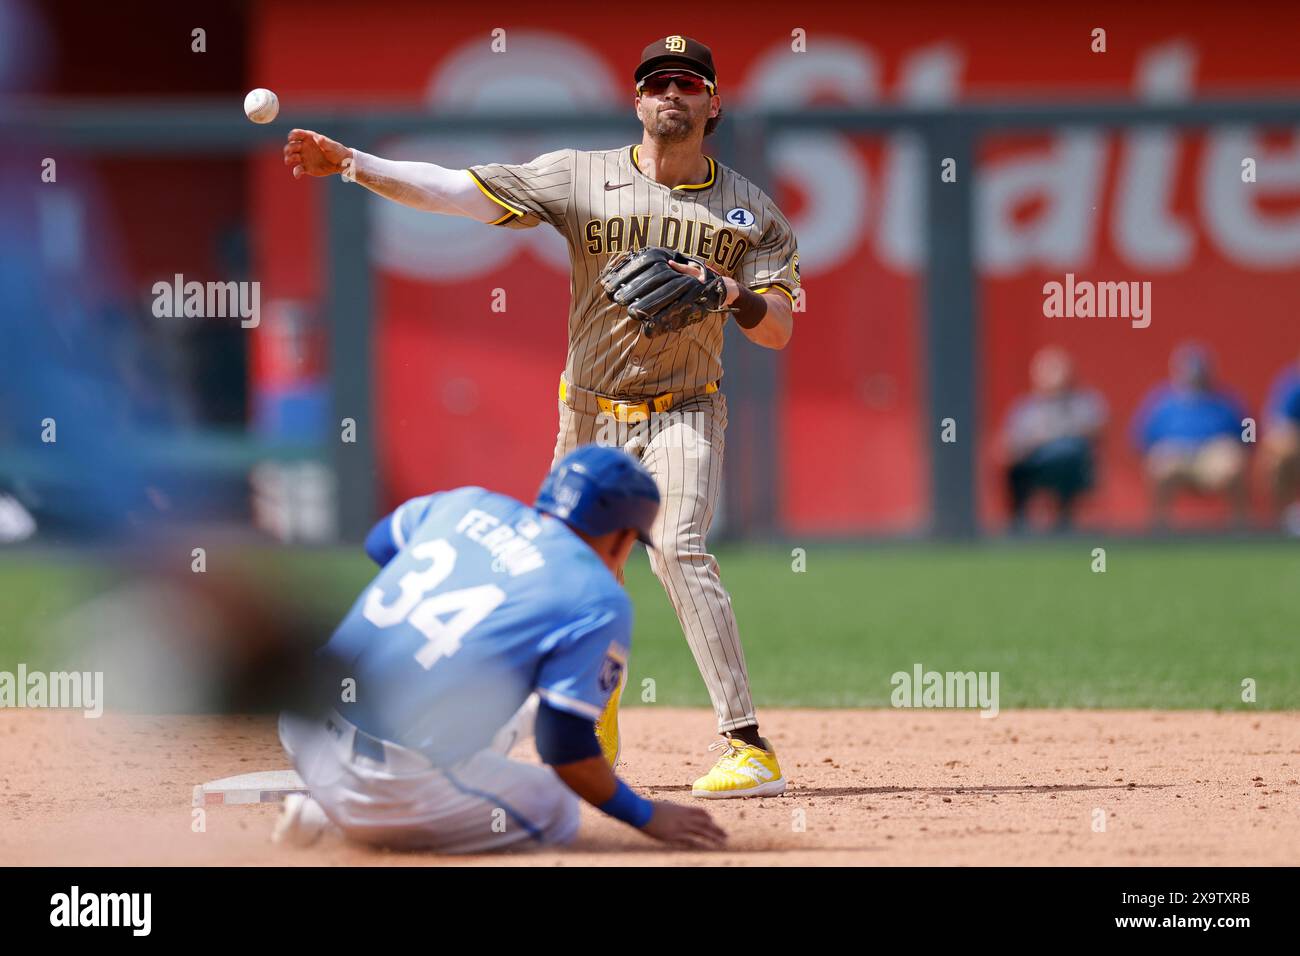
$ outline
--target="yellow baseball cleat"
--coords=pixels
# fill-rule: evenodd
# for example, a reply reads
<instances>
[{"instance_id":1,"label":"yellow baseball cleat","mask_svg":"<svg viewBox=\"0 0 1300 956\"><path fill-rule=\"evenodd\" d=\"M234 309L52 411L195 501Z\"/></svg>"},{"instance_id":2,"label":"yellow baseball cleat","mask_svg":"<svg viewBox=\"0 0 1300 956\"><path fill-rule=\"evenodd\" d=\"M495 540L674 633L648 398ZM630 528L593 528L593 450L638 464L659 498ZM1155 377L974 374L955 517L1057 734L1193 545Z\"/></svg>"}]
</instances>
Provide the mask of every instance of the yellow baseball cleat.
<instances>
[{"instance_id":1,"label":"yellow baseball cleat","mask_svg":"<svg viewBox=\"0 0 1300 956\"><path fill-rule=\"evenodd\" d=\"M621 750L621 742L618 723L618 713L622 690L626 684L627 674L625 669L618 685L611 694L605 708L596 724L596 732L603 756L612 768L616 768Z\"/></svg>"},{"instance_id":2,"label":"yellow baseball cleat","mask_svg":"<svg viewBox=\"0 0 1300 956\"><path fill-rule=\"evenodd\" d=\"M710 745L710 750L726 747L725 752L712 769L693 783L692 796L707 799L746 798L780 795L786 788L786 782L779 767L776 756L766 738L761 738L764 747L754 746L738 739L728 738Z\"/></svg>"}]
</instances>

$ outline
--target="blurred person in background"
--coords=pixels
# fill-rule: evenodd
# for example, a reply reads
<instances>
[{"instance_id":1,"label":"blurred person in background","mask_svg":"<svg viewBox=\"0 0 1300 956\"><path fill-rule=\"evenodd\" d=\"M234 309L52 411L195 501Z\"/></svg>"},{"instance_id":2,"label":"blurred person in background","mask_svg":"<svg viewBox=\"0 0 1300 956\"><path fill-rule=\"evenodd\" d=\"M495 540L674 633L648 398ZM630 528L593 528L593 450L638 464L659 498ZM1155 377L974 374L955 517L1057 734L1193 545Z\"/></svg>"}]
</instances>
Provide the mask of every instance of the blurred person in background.
<instances>
[{"instance_id":1,"label":"blurred person in background","mask_svg":"<svg viewBox=\"0 0 1300 956\"><path fill-rule=\"evenodd\" d=\"M1269 484L1276 512L1283 526L1292 534L1300 535L1300 503L1296 499L1300 491L1300 357L1284 369L1273 384L1268 402L1261 441L1262 467Z\"/></svg>"},{"instance_id":2,"label":"blurred person in background","mask_svg":"<svg viewBox=\"0 0 1300 956\"><path fill-rule=\"evenodd\" d=\"M1155 526L1167 527L1171 502L1181 489L1207 495L1226 496L1232 506L1235 523L1244 526L1248 501L1246 474L1246 451L1241 432L1245 408L1236 398L1216 385L1209 353L1197 344L1182 344L1171 353L1169 383L1156 387L1147 396L1134 419L1134 436L1143 456L1145 473L1152 487Z\"/></svg>"},{"instance_id":3,"label":"blurred person in background","mask_svg":"<svg viewBox=\"0 0 1300 956\"><path fill-rule=\"evenodd\" d=\"M1037 352L1030 363L1031 393L1017 400L1007 415L1002 432L1006 484L1010 505L1013 532L1025 529L1028 504L1037 492L1049 493L1057 503L1057 530L1067 530L1072 524L1074 506L1079 496L1093 486L1095 469L1095 441L1108 416L1105 403L1099 392L1077 386L1073 361L1063 349L1051 345Z\"/></svg>"},{"instance_id":4,"label":"blurred person in background","mask_svg":"<svg viewBox=\"0 0 1300 956\"><path fill-rule=\"evenodd\" d=\"M147 322L148 304L133 309L123 286L118 226L100 192L91 165L71 158L61 161L58 182L42 183L40 153L16 145L0 157L0 366L0 544L38 535L49 541L119 541L168 524L194 497L195 480L167 463L165 452L181 436L187 399L160 352L160 333Z\"/></svg>"}]
</instances>

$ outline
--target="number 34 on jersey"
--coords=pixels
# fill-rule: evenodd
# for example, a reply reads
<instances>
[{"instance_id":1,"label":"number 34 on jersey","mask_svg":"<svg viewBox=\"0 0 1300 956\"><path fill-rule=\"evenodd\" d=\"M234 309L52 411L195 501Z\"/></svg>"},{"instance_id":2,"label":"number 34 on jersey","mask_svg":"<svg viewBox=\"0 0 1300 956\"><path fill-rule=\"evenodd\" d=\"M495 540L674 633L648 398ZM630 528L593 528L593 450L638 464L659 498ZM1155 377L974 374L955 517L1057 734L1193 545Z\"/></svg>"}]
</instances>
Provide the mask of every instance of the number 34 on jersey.
<instances>
[{"instance_id":1,"label":"number 34 on jersey","mask_svg":"<svg viewBox=\"0 0 1300 956\"><path fill-rule=\"evenodd\" d=\"M386 629L406 621L426 638L426 642L414 656L417 661L426 671L440 660L456 653L468 633L504 601L506 594L499 586L488 584L435 593L440 585L452 574L457 558L456 550L445 538L416 544L410 552L413 558L430 562L427 568L408 572L399 580L399 591L391 602L386 602L382 588L373 585L367 593L363 609L364 618L377 627Z\"/></svg>"}]
</instances>

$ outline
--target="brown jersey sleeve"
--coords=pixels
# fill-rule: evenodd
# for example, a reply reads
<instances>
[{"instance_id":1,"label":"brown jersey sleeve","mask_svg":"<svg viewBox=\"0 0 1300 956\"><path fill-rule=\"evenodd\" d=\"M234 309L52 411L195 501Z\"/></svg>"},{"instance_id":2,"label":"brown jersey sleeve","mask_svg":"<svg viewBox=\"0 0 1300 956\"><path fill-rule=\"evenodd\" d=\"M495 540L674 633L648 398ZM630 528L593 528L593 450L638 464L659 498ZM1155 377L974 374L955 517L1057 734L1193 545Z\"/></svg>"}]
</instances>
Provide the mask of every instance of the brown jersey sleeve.
<instances>
[{"instance_id":1,"label":"brown jersey sleeve","mask_svg":"<svg viewBox=\"0 0 1300 956\"><path fill-rule=\"evenodd\" d=\"M768 208L770 222L760 241L746 253L739 266L735 277L738 283L755 291L762 292L775 288L784 292L793 299L800 284L797 243L794 233L787 220L773 205Z\"/></svg>"},{"instance_id":2,"label":"brown jersey sleeve","mask_svg":"<svg viewBox=\"0 0 1300 956\"><path fill-rule=\"evenodd\" d=\"M544 221L562 231L566 228L566 214L573 191L575 157L574 149L563 149L542 155L528 163L515 165L493 163L471 166L468 170L480 189L501 208L502 216L491 224L514 228L530 228Z\"/></svg>"}]
</instances>

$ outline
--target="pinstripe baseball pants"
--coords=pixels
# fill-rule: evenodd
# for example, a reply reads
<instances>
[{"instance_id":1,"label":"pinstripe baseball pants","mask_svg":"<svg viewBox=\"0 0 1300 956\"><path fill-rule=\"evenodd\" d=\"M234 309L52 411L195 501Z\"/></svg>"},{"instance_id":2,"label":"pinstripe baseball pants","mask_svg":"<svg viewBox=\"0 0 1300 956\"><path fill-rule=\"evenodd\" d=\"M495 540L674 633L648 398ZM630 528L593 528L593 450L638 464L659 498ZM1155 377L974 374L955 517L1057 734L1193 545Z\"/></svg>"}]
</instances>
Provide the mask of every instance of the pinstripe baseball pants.
<instances>
[{"instance_id":1,"label":"pinstripe baseball pants","mask_svg":"<svg viewBox=\"0 0 1300 956\"><path fill-rule=\"evenodd\" d=\"M663 502L651 534L654 547L648 551L652 568L670 599L711 698L721 732L757 723L744 657L730 597L723 586L715 557L706 550L706 539L719 497L727 411L725 397L719 392L690 399L666 412L652 415L649 421L628 424L577 403L559 402L559 430L553 463L581 444L593 443L622 448L640 460L655 478Z\"/></svg>"}]
</instances>

